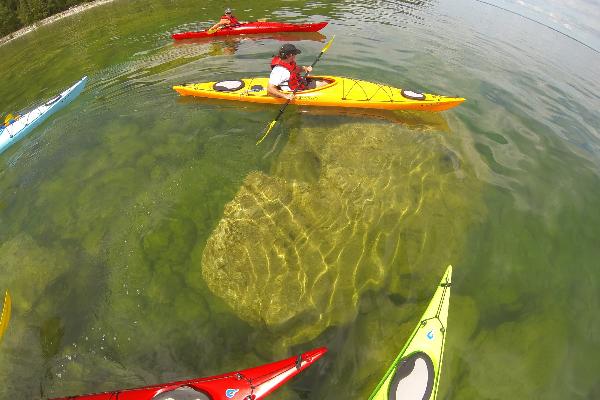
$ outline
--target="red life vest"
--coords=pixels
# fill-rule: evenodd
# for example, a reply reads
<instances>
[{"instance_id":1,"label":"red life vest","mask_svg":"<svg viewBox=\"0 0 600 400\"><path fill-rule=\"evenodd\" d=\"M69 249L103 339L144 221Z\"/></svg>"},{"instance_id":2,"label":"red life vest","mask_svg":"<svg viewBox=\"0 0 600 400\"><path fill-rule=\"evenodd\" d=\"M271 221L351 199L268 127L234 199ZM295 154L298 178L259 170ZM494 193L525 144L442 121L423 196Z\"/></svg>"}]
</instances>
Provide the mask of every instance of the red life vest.
<instances>
[{"instance_id":1,"label":"red life vest","mask_svg":"<svg viewBox=\"0 0 600 400\"><path fill-rule=\"evenodd\" d=\"M229 21L229 26L235 26L240 25L239 21L232 15L228 15L226 14L222 16L221 19L225 19Z\"/></svg>"},{"instance_id":2,"label":"red life vest","mask_svg":"<svg viewBox=\"0 0 600 400\"><path fill-rule=\"evenodd\" d=\"M275 56L271 62L271 70L276 66L280 66L286 68L290 73L290 79L286 82L283 82L279 85L283 86L287 83L287 86L292 90L303 90L306 88L306 84L305 79L301 76L302 69L293 61L290 63L283 61L279 56Z\"/></svg>"}]
</instances>

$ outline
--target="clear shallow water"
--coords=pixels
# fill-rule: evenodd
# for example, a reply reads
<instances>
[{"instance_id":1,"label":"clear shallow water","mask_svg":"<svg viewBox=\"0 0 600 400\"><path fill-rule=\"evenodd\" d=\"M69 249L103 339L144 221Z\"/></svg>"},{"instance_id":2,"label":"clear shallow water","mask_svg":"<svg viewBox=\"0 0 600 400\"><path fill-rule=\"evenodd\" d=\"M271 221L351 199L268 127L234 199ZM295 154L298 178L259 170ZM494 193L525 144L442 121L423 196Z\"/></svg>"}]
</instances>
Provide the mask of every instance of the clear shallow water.
<instances>
[{"instance_id":1,"label":"clear shallow water","mask_svg":"<svg viewBox=\"0 0 600 400\"><path fill-rule=\"evenodd\" d=\"M77 100L0 157L0 289L9 287L13 295L13 318L0 350L0 397L33 398L99 391L212 374L259 364L322 344L331 348L326 358L272 397L277 398L366 398L408 336L447 263L456 266L441 392L442 398L596 398L599 394L596 376L600 351L598 267L600 133L597 53L543 26L484 4L462 0L455 2L309 2L232 4L242 19L262 18L296 21L331 21L322 35L337 38L318 66L318 72L349 76L443 94L460 94L469 100L458 108L441 114L352 115L311 110L291 110L263 147L253 144L278 108L224 104L180 98L169 88L176 83L265 75L269 58L282 42L271 38L173 44L169 33L207 26L220 11L221 3L209 1L203 9L193 2L116 2L61 21L1 47L0 110L13 110L51 96L85 74L91 77L88 89ZM303 50L300 60L309 64L325 43L323 36L287 37Z\"/></svg>"},{"instance_id":2,"label":"clear shallow water","mask_svg":"<svg viewBox=\"0 0 600 400\"><path fill-rule=\"evenodd\" d=\"M598 51L600 47L600 28L597 23L600 13L600 8L595 0L579 0L564 2L556 0L545 1L535 0L518 1L510 0L499 0L492 2L484 2L493 6L500 7L510 12L513 12L523 17L544 25L580 42L584 45Z\"/></svg>"}]
</instances>

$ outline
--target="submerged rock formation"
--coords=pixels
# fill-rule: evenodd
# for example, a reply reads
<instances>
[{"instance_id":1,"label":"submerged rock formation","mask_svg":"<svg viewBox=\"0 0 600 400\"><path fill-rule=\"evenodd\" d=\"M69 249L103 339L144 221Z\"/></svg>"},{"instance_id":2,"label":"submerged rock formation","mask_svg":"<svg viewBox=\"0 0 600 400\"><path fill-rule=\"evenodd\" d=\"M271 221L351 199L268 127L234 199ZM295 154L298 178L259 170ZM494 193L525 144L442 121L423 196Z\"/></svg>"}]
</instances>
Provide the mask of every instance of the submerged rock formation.
<instances>
[{"instance_id":1,"label":"submerged rock formation","mask_svg":"<svg viewBox=\"0 0 600 400\"><path fill-rule=\"evenodd\" d=\"M350 124L338 126L325 132L320 128L294 131L270 173L254 172L248 175L236 196L225 208L223 217L208 241L202 259L203 276L211 290L226 301L241 318L253 324L265 324L279 336L287 336L286 343L291 344L313 338L329 326L347 323L356 316L361 295L367 291L384 289L390 294L405 298L430 282L422 279L427 272L441 271L464 242L463 234L470 220L469 203L475 200L475 182L466 182L458 157L441 143L440 136L411 132L402 127L385 124ZM410 271L413 279L401 279Z\"/></svg>"}]
</instances>

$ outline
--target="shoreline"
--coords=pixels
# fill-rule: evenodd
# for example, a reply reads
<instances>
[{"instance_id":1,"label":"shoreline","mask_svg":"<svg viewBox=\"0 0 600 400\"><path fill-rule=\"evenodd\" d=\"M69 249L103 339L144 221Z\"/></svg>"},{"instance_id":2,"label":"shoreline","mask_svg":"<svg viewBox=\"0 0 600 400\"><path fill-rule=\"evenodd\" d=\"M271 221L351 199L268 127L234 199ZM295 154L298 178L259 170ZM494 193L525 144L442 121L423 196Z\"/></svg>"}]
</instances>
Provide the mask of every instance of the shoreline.
<instances>
[{"instance_id":1,"label":"shoreline","mask_svg":"<svg viewBox=\"0 0 600 400\"><path fill-rule=\"evenodd\" d=\"M50 16L44 19L24 27L1 38L0 39L0 46L1 46L38 29L39 27L50 24L66 17L68 17L87 10L91 8L109 3L115 0L97 0L92 2L80 4L72 7L59 13Z\"/></svg>"}]
</instances>

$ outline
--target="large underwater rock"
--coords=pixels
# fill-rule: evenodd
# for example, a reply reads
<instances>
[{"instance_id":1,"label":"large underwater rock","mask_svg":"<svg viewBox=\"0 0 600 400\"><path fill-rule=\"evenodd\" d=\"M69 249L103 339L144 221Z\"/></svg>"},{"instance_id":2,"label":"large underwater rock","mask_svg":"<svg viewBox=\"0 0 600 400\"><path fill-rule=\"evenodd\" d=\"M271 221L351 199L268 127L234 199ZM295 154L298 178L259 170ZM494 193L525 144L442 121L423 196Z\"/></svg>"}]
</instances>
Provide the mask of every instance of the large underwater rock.
<instances>
[{"instance_id":1,"label":"large underwater rock","mask_svg":"<svg viewBox=\"0 0 600 400\"><path fill-rule=\"evenodd\" d=\"M459 159L441 140L441 135L410 131L398 125L356 123L334 127L326 132L322 129L305 129L294 131L270 173L254 172L249 174L234 199L226 205L223 217L208 240L202 259L203 277L212 291L224 299L241 318L255 325L265 324L289 345L314 338L329 326L346 323L355 318L361 295L366 291L383 289L398 300L430 290L430 285L464 244L464 234L475 209L468 204L476 201L476 183L467 179Z\"/></svg>"}]
</instances>

